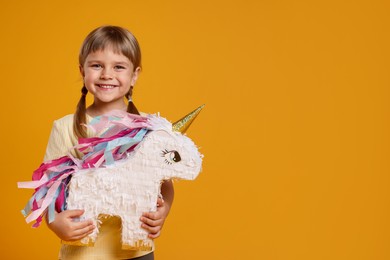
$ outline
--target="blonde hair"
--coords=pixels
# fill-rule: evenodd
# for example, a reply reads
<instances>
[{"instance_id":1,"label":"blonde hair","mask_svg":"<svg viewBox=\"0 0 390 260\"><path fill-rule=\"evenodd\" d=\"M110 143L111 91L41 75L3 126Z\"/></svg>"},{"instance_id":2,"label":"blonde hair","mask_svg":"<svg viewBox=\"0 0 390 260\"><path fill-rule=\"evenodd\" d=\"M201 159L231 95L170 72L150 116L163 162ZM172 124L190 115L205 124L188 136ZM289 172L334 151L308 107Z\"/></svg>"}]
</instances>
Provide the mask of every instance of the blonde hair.
<instances>
[{"instance_id":1,"label":"blonde hair","mask_svg":"<svg viewBox=\"0 0 390 260\"><path fill-rule=\"evenodd\" d=\"M101 26L89 33L82 44L79 55L79 65L83 66L87 57L89 54L100 50L104 50L108 46L114 49L112 50L127 57L132 63L135 70L141 66L141 53L138 41L132 33L122 27L114 26ZM74 123L73 128L74 132L77 137L87 137L86 128L82 125L86 123L86 96L88 92L87 88L84 85L81 90L82 94L77 106L74 116ZM131 86L129 92L125 95L129 102L128 103L127 112L135 114L140 114L131 99L132 95L133 86Z\"/></svg>"}]
</instances>

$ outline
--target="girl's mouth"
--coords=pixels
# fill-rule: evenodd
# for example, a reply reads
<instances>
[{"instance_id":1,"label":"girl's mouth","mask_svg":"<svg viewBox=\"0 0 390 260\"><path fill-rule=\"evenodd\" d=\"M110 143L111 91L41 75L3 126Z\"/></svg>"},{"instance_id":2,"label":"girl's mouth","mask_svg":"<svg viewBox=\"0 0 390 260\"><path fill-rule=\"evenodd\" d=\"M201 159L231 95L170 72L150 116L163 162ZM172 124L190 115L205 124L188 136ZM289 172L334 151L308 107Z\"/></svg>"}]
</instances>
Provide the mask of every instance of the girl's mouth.
<instances>
[{"instance_id":1,"label":"girl's mouth","mask_svg":"<svg viewBox=\"0 0 390 260\"><path fill-rule=\"evenodd\" d=\"M105 89L114 89L112 88L116 87L116 85L112 85L102 84L98 84L98 87Z\"/></svg>"}]
</instances>

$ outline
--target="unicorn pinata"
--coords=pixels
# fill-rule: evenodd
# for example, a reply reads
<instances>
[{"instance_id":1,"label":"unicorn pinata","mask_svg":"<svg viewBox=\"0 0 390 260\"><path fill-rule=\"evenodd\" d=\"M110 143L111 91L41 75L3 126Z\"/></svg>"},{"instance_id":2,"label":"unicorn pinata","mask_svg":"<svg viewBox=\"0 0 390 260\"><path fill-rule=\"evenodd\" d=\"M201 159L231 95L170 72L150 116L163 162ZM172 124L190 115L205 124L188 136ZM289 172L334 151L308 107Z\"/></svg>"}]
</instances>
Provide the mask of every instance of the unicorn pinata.
<instances>
[{"instance_id":1,"label":"unicorn pinata","mask_svg":"<svg viewBox=\"0 0 390 260\"><path fill-rule=\"evenodd\" d=\"M80 139L78 144L75 148L84 154L81 160L75 158L70 155L43 163L33 174L33 182L18 182L18 188L34 188L35 192L22 212L26 217L26 223L35 221L34 227L38 227L46 213L49 223L55 219L55 211L60 212L66 209L84 209L83 219L92 219L96 227L92 234L71 244L86 245L93 246L99 231L99 219L106 216L117 216L121 218L122 224L122 248L148 250L152 248L152 241L148 237L147 232L140 227L140 217L143 212L155 211L157 199L160 195L161 184L164 180L173 179L195 180L201 170L203 156L190 138L183 134L204 106L204 104L173 124L158 115L139 116L120 111L116 111L94 118L88 126L97 133L103 132L99 137Z\"/></svg>"}]
</instances>

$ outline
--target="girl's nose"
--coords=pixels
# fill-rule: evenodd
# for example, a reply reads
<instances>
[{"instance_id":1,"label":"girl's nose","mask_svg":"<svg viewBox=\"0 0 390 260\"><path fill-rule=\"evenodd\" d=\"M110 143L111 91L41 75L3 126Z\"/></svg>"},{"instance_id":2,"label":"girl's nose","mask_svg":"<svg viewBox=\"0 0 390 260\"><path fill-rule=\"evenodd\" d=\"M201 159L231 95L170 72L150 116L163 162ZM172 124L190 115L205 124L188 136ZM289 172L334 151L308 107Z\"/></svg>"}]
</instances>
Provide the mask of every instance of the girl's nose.
<instances>
[{"instance_id":1,"label":"girl's nose","mask_svg":"<svg viewBox=\"0 0 390 260\"><path fill-rule=\"evenodd\" d=\"M104 69L101 74L100 77L100 79L112 79L113 77L111 73L106 69Z\"/></svg>"}]
</instances>

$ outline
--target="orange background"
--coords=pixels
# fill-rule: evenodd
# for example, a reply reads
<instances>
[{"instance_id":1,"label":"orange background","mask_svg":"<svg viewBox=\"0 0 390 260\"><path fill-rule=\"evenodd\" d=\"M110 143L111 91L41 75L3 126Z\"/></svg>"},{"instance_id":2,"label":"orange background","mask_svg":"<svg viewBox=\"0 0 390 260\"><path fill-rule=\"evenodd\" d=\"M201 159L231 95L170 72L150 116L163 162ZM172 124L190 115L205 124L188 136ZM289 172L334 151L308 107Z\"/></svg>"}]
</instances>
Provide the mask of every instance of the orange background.
<instances>
[{"instance_id":1,"label":"orange background","mask_svg":"<svg viewBox=\"0 0 390 260\"><path fill-rule=\"evenodd\" d=\"M366 259L390 259L389 190L389 141L390 21L388 1L285 1L205 1L201 0L175 1L87 1L2 1L0 10L1 54L0 65L2 80L0 109L2 146L1 157L2 172L0 238L2 259L56 259L60 241L44 226L35 230L26 224L20 212L31 194L30 190L16 189L16 181L29 180L32 172L41 163L53 120L73 112L80 94L81 84L77 61L78 50L84 37L97 26L111 24L127 27L138 37L142 48L144 70L135 89L135 101L139 109L146 112L158 112L173 121L201 104L207 104L187 134L198 144L205 155L203 171L195 182L176 182L176 198L162 235L157 241L156 259Z\"/></svg>"}]
</instances>

